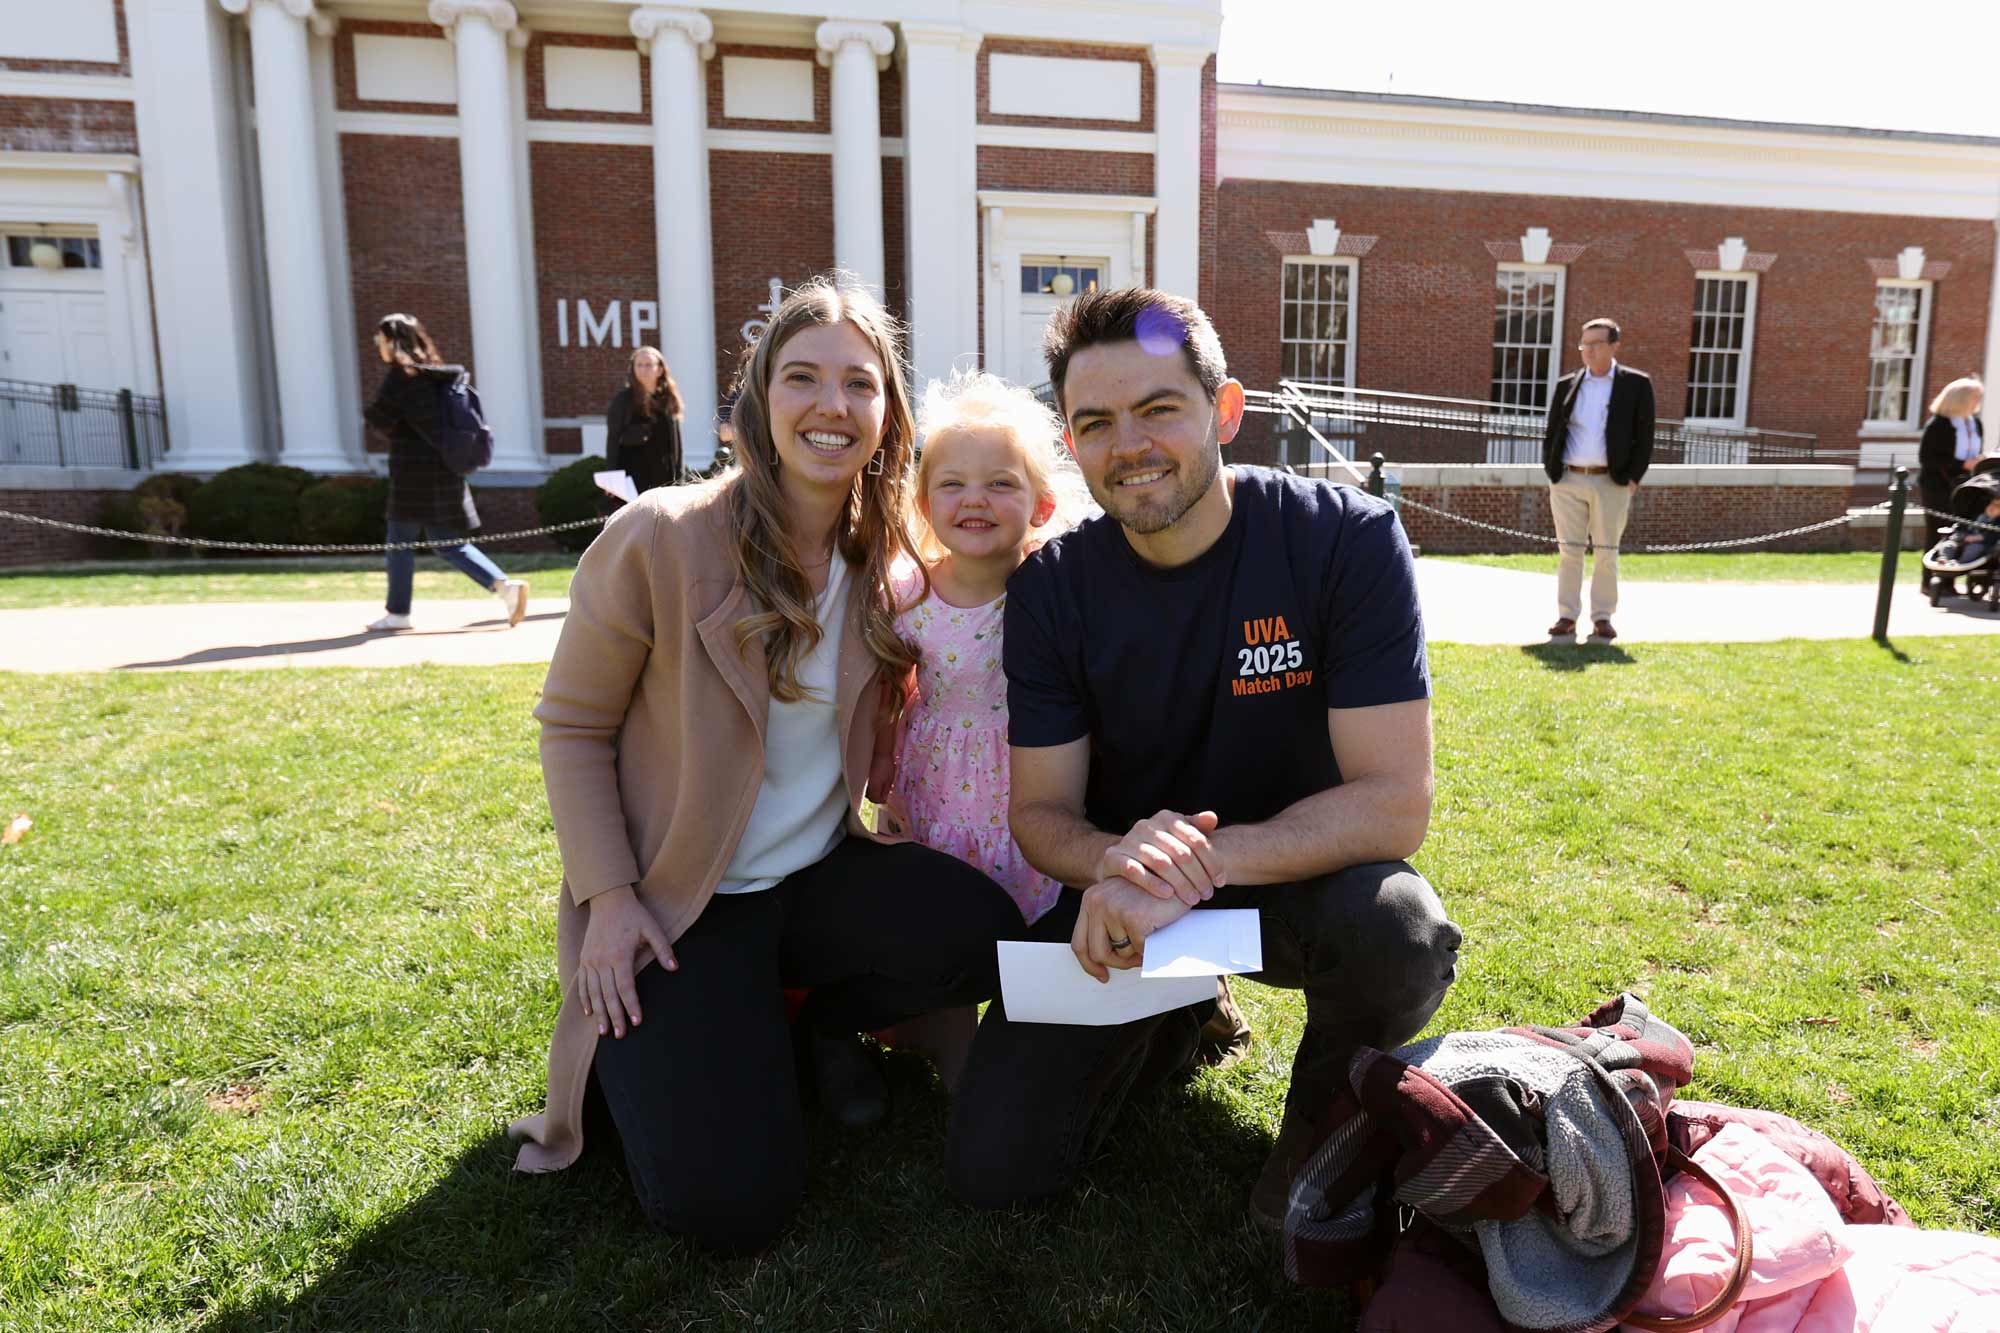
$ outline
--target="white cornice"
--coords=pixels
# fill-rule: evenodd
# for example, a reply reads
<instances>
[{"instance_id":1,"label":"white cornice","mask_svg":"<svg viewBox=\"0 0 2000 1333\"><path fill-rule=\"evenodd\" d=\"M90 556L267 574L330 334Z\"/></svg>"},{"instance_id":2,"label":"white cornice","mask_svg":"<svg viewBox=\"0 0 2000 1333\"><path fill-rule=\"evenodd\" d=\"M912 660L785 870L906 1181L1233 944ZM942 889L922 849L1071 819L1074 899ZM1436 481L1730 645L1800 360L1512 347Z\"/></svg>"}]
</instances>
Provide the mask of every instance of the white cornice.
<instances>
[{"instance_id":1,"label":"white cornice","mask_svg":"<svg viewBox=\"0 0 2000 1333\"><path fill-rule=\"evenodd\" d=\"M1480 108L1321 99L1222 91L1217 156L1222 178L1808 209L1984 219L2000 215L2000 147L1642 120L1621 120Z\"/></svg>"},{"instance_id":2,"label":"white cornice","mask_svg":"<svg viewBox=\"0 0 2000 1333\"><path fill-rule=\"evenodd\" d=\"M380 135L406 137L455 138L458 134L458 117L452 113L434 115L415 113L340 111L334 117L336 133L345 134Z\"/></svg>"},{"instance_id":3,"label":"white cornice","mask_svg":"<svg viewBox=\"0 0 2000 1333\"><path fill-rule=\"evenodd\" d=\"M140 171L140 159L135 155L121 154L20 151L0 151L0 171L52 171L94 173L117 172L130 174Z\"/></svg>"},{"instance_id":4,"label":"white cornice","mask_svg":"<svg viewBox=\"0 0 2000 1333\"><path fill-rule=\"evenodd\" d=\"M0 96L130 102L136 100L135 81L127 76L71 73L46 73L0 70Z\"/></svg>"},{"instance_id":5,"label":"white cornice","mask_svg":"<svg viewBox=\"0 0 2000 1333\"><path fill-rule=\"evenodd\" d=\"M981 124L975 127L975 143L980 146L1016 147L1055 150L1151 154L1157 151L1157 136L1151 132L1080 129L1060 127Z\"/></svg>"}]
</instances>

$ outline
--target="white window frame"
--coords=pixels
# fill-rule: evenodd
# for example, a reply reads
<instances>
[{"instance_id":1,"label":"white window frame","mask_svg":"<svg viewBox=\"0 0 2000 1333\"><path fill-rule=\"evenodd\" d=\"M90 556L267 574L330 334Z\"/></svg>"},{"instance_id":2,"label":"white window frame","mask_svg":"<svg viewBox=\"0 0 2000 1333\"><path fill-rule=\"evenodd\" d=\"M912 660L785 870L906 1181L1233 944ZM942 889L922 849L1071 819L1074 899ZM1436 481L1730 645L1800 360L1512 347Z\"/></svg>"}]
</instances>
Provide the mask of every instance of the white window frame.
<instances>
[{"instance_id":1,"label":"white window frame","mask_svg":"<svg viewBox=\"0 0 2000 1333\"><path fill-rule=\"evenodd\" d=\"M1907 435L1918 431L1926 405L1924 394L1927 371L1928 337L1935 310L1935 285L1932 279L1877 278L1875 285L1876 293L1885 288L1917 288L1923 292L1923 297L1912 367L1908 405L1904 419L1890 421L1866 417L1868 384L1864 384L1864 417L1860 432L1865 435ZM1874 318L1871 312L1870 330L1869 381L1873 379L1874 356L1872 346Z\"/></svg>"},{"instance_id":2,"label":"white window frame","mask_svg":"<svg viewBox=\"0 0 2000 1333\"><path fill-rule=\"evenodd\" d=\"M1496 265L1496 274L1511 272L1535 274L1554 274L1556 282L1556 295L1551 340L1549 346L1549 366L1544 391L1545 402L1539 407L1523 407L1519 405L1502 403L1492 398L1494 380L1489 374L1488 399L1494 408L1509 408L1520 411L1524 416L1545 412L1553 400L1554 387L1562 372L1566 293L1566 266L1558 264L1533 264L1522 262L1501 262ZM1489 332L1488 342L1489 356L1493 349L1503 345L1495 341ZM1498 312L1496 307L1489 307L1489 319ZM1526 346L1526 344L1504 344L1508 346Z\"/></svg>"},{"instance_id":3,"label":"white window frame","mask_svg":"<svg viewBox=\"0 0 2000 1333\"><path fill-rule=\"evenodd\" d=\"M1737 360L1734 400L1736 410L1732 415L1721 417L1687 415L1685 424L1736 429L1747 429L1747 406L1750 393L1752 360L1759 291L1758 277L1755 273L1714 270L1698 270L1695 275L1698 295L1700 282L1704 280L1741 282L1745 288L1743 344ZM1729 354L1727 348L1697 348L1693 341L1693 321L1701 313L1690 304L1690 362L1695 354L1702 352ZM1689 388L1691 393L1693 384L1690 364Z\"/></svg>"},{"instance_id":4,"label":"white window frame","mask_svg":"<svg viewBox=\"0 0 2000 1333\"><path fill-rule=\"evenodd\" d=\"M1287 346L1321 344L1340 346L1343 350L1344 379L1340 382L1320 384L1322 388L1351 390L1355 387L1356 375L1355 361L1358 344L1358 258L1350 256L1285 255L1281 264L1278 314L1280 366L1284 365ZM1345 269L1347 277L1347 310L1346 335L1343 339L1286 338L1283 331L1286 303L1284 280L1286 266ZM1320 383L1300 379L1299 383Z\"/></svg>"}]
</instances>

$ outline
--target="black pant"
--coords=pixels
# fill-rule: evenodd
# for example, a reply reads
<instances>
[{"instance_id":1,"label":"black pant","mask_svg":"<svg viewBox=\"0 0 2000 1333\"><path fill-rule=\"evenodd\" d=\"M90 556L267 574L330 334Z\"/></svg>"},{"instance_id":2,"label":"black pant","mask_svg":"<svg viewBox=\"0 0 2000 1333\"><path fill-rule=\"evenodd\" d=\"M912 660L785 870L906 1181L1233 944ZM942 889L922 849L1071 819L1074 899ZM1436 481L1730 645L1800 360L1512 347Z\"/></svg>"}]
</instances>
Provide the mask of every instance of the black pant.
<instances>
[{"instance_id":1,"label":"black pant","mask_svg":"<svg viewBox=\"0 0 2000 1333\"><path fill-rule=\"evenodd\" d=\"M1201 908L1260 908L1265 969L1252 980L1305 991L1307 1022L1293 1065L1285 1116L1317 1120L1357 1046L1391 1049L1421 1032L1454 980L1460 934L1429 884L1405 862L1369 864L1294 884L1224 888ZM997 1000L985 1014L956 1098L947 1147L947 1177L956 1194L977 1207L999 1207L1043 1200L1065 1191L1101 1145L1125 1100L1192 1050L1194 1030L1213 1002L1118 1026L1099 1027L1009 1022ZM1068 942L1081 905L1081 893L1069 890L1030 931L1033 939Z\"/></svg>"},{"instance_id":2,"label":"black pant","mask_svg":"<svg viewBox=\"0 0 2000 1333\"><path fill-rule=\"evenodd\" d=\"M1021 934L1020 912L986 875L948 855L912 844L885 846L850 836L819 862L763 892L716 896L675 944L677 972L650 965L636 979L644 1021L622 1039L600 1038L592 1067L620 1137L637 1196L650 1222L722 1253L749 1253L769 1246L789 1220L803 1193L806 1153L784 988L812 988L797 1024L810 1031L847 1033L874 1030L930 1010L985 1001L998 992L996 940Z\"/></svg>"},{"instance_id":3,"label":"black pant","mask_svg":"<svg viewBox=\"0 0 2000 1333\"><path fill-rule=\"evenodd\" d=\"M1934 576L1922 566L1922 555L1946 536L1954 525L1950 518L1934 519L1926 514L1915 514L1914 519L1919 534L1917 563L1920 591L1927 591L1933 580L1942 577L1947 583L1956 583L1950 576ZM1927 474L1920 478L1918 489L1918 503L1939 513L1948 513L1953 484L1935 479Z\"/></svg>"}]
</instances>

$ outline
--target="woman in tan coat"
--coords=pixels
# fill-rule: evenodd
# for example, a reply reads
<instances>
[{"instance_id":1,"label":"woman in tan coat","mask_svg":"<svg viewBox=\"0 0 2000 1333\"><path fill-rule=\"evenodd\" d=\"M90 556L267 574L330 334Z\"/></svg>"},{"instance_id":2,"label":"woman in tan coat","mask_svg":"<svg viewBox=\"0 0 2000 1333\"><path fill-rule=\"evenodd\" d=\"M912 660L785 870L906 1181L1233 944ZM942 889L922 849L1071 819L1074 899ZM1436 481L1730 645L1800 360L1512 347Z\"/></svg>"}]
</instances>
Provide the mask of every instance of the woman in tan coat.
<instances>
[{"instance_id":1,"label":"woman in tan coat","mask_svg":"<svg viewBox=\"0 0 2000 1333\"><path fill-rule=\"evenodd\" d=\"M901 524L915 434L893 321L870 295L818 279L784 301L752 356L734 413L739 469L709 484L649 491L615 515L578 564L568 617L539 704L542 764L563 865L558 944L564 996L551 1049L548 1110L516 1123L520 1170L560 1170L582 1151L580 1110L591 1078L600 1085L642 1205L651 1222L723 1253L751 1252L772 1243L797 1206L805 1174L802 1116L783 988L811 988L795 1026L825 1103L848 1123L872 1122L886 1109L879 1078L855 1034L997 993L996 939L1019 934L1019 911L990 879L944 853L868 834L858 820L886 681L903 679L914 657L894 632L886 573L912 541Z\"/></svg>"}]
</instances>

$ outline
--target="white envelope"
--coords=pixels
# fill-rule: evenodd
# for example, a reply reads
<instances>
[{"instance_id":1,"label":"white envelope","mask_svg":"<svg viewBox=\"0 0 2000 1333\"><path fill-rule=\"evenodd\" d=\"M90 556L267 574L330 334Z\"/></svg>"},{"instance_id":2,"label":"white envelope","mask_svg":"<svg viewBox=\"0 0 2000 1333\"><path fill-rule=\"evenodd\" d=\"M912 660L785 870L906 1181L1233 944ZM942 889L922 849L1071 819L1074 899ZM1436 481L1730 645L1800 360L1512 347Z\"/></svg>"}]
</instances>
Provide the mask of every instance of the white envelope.
<instances>
[{"instance_id":1,"label":"white envelope","mask_svg":"<svg viewBox=\"0 0 2000 1333\"><path fill-rule=\"evenodd\" d=\"M1262 971L1261 927L1258 909L1195 910L1146 938L1141 973L1146 978L1212 977L1217 975L1251 973Z\"/></svg>"},{"instance_id":2,"label":"white envelope","mask_svg":"<svg viewBox=\"0 0 2000 1333\"><path fill-rule=\"evenodd\" d=\"M627 471L614 469L599 471L593 474L593 480L600 489L628 503L635 501L638 495L635 485Z\"/></svg>"},{"instance_id":3,"label":"white envelope","mask_svg":"<svg viewBox=\"0 0 2000 1333\"><path fill-rule=\"evenodd\" d=\"M1158 978L1145 978L1139 969L1111 970L1108 983L1101 983L1086 973L1067 944L1002 941L997 944L1003 997L1009 1021L1089 1025L1120 1024L1214 998L1216 991L1212 975Z\"/></svg>"}]
</instances>

